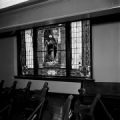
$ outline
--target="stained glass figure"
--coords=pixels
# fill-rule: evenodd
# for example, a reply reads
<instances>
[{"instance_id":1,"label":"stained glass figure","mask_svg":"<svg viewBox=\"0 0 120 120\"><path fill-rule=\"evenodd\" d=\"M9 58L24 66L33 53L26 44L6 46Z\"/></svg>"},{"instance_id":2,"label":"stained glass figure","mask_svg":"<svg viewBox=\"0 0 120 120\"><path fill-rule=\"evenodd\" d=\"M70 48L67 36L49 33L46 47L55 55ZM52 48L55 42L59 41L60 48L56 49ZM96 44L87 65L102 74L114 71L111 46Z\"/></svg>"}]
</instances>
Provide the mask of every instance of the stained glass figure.
<instances>
[{"instance_id":1,"label":"stained glass figure","mask_svg":"<svg viewBox=\"0 0 120 120\"><path fill-rule=\"evenodd\" d=\"M37 44L37 56L38 59L39 73L37 74L42 75L47 75L58 76L62 76L66 74L66 56L65 39L65 26L61 24L59 24L55 26L43 27L42 27L38 29Z\"/></svg>"}]
</instances>

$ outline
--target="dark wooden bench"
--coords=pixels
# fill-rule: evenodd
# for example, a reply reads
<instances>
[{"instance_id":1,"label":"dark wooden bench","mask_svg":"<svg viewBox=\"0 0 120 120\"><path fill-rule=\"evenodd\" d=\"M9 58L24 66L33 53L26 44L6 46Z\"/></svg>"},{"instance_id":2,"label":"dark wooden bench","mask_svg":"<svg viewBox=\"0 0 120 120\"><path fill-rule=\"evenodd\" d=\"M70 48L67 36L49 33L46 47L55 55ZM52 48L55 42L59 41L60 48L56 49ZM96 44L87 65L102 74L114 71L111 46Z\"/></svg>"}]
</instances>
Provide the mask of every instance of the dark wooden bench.
<instances>
[{"instance_id":1,"label":"dark wooden bench","mask_svg":"<svg viewBox=\"0 0 120 120\"><path fill-rule=\"evenodd\" d=\"M49 83L45 82L42 89L41 90L39 97L38 94L36 97L38 98L32 97L33 100L32 101L38 100L37 101L39 100L39 104L34 108L34 110L31 109L31 105L30 107L28 106L24 109L27 111L31 111L32 110L33 111L32 114L30 114L28 118L25 120L41 120L43 116L43 113L45 109L45 103L46 105L45 101L46 103L46 97L49 89L48 84Z\"/></svg>"},{"instance_id":2,"label":"dark wooden bench","mask_svg":"<svg viewBox=\"0 0 120 120\"><path fill-rule=\"evenodd\" d=\"M0 95L3 89L4 84L4 80L1 80L0 83Z\"/></svg>"},{"instance_id":3,"label":"dark wooden bench","mask_svg":"<svg viewBox=\"0 0 120 120\"><path fill-rule=\"evenodd\" d=\"M18 82L14 81L12 86L10 88L6 87L8 88L4 88L2 89L0 97L1 97L0 102L0 120L9 120L9 118L12 108L13 97L15 94L16 87L17 83Z\"/></svg>"},{"instance_id":4,"label":"dark wooden bench","mask_svg":"<svg viewBox=\"0 0 120 120\"><path fill-rule=\"evenodd\" d=\"M45 82L42 89L41 90L41 94L40 92L39 98L35 99L35 97L33 100L33 94L32 96L30 95L28 99L27 97L27 99L18 95L17 97L16 95L16 98L13 103L13 107L11 115L11 120L37 120L35 119L39 120L40 120L40 119L42 116L42 112L46 98L46 95L48 91L48 82L46 86L45 84L47 83ZM34 102L36 102L37 100L37 104L35 105L34 106ZM30 85L27 85L27 87L25 87L31 89L28 86ZM28 94L29 93L25 92L26 93ZM26 91L26 89L24 90ZM20 94L20 91L19 92Z\"/></svg>"},{"instance_id":5,"label":"dark wooden bench","mask_svg":"<svg viewBox=\"0 0 120 120\"><path fill-rule=\"evenodd\" d=\"M10 87L3 88L0 95L0 110L4 105L5 104L6 105L14 95L15 93L17 82L18 81L14 81L12 86Z\"/></svg>"},{"instance_id":6,"label":"dark wooden bench","mask_svg":"<svg viewBox=\"0 0 120 120\"><path fill-rule=\"evenodd\" d=\"M42 117L42 112L44 105L45 101L45 97L43 97L40 99L40 103L34 110L27 119L24 120L38 120L42 119L41 115Z\"/></svg>"},{"instance_id":7,"label":"dark wooden bench","mask_svg":"<svg viewBox=\"0 0 120 120\"><path fill-rule=\"evenodd\" d=\"M65 102L62 106L53 106L52 116L51 120L69 120L71 116L70 113L72 111L70 111L72 99L73 99L73 95L69 95Z\"/></svg>"},{"instance_id":8,"label":"dark wooden bench","mask_svg":"<svg viewBox=\"0 0 120 120\"><path fill-rule=\"evenodd\" d=\"M112 116L111 115L106 108L101 99L101 95L99 94L97 94L93 101L91 105L82 105L84 104L79 105L79 116L80 120L113 120Z\"/></svg>"}]
</instances>

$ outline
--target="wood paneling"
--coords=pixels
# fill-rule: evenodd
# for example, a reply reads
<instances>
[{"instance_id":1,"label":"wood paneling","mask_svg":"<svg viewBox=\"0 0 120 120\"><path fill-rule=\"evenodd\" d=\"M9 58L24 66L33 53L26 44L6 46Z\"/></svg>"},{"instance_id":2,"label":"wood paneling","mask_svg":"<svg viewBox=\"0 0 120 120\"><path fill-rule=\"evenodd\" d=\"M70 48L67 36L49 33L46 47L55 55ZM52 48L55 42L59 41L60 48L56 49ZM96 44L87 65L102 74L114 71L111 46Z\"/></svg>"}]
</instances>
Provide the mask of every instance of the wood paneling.
<instances>
[{"instance_id":1,"label":"wood paneling","mask_svg":"<svg viewBox=\"0 0 120 120\"><path fill-rule=\"evenodd\" d=\"M86 90L86 94L90 95L94 95L98 93L100 93L102 95L116 96L120 96L120 83L116 82L117 83L113 82L92 82L86 81L88 82L84 82L84 86Z\"/></svg>"}]
</instances>

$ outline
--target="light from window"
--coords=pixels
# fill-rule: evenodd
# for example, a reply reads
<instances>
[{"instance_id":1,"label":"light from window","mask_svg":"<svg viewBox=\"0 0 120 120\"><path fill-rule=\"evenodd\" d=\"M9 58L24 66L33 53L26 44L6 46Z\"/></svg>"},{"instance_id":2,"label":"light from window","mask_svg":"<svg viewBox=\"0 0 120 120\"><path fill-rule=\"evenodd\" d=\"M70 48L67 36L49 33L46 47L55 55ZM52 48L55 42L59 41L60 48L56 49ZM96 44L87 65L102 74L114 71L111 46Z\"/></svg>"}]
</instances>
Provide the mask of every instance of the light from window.
<instances>
[{"instance_id":1,"label":"light from window","mask_svg":"<svg viewBox=\"0 0 120 120\"><path fill-rule=\"evenodd\" d=\"M90 21L88 20L83 20L85 21L80 21L72 22L71 25L71 48L72 46L71 51L72 49L71 57L72 55L71 64L71 76L76 76L87 77L91 77L91 52L90 35Z\"/></svg>"},{"instance_id":2,"label":"light from window","mask_svg":"<svg viewBox=\"0 0 120 120\"><path fill-rule=\"evenodd\" d=\"M82 67L82 29L81 25L82 27L81 21L77 21L79 22L72 22L71 25L71 34L72 48L72 69L78 69L81 65Z\"/></svg>"},{"instance_id":3,"label":"light from window","mask_svg":"<svg viewBox=\"0 0 120 120\"><path fill-rule=\"evenodd\" d=\"M26 64L27 68L33 68L33 32L30 28L30 30L25 30L25 37L26 51Z\"/></svg>"}]
</instances>

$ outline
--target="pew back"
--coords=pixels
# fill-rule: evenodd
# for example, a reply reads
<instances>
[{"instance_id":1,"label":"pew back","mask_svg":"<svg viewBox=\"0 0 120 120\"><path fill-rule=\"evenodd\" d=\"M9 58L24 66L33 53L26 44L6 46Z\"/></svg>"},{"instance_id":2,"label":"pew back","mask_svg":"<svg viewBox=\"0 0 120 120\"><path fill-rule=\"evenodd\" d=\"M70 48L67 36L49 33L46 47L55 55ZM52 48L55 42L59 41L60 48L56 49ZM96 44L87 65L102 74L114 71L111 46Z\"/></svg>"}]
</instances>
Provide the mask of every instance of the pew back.
<instances>
[{"instance_id":1,"label":"pew back","mask_svg":"<svg viewBox=\"0 0 120 120\"><path fill-rule=\"evenodd\" d=\"M89 112L84 114L83 118L81 119L84 120L113 120L112 116L110 114L103 103L101 99L101 95L99 94L97 94L93 101L94 102L90 105L89 110Z\"/></svg>"}]
</instances>

